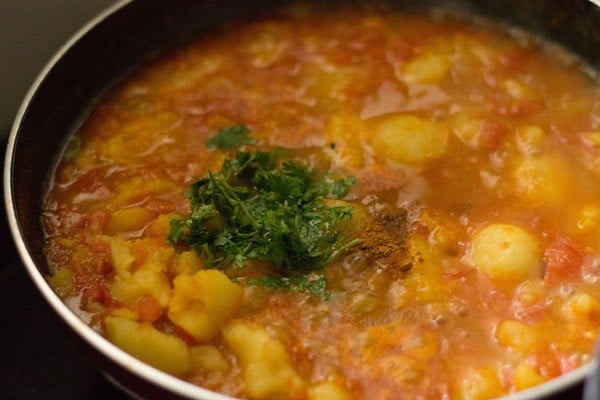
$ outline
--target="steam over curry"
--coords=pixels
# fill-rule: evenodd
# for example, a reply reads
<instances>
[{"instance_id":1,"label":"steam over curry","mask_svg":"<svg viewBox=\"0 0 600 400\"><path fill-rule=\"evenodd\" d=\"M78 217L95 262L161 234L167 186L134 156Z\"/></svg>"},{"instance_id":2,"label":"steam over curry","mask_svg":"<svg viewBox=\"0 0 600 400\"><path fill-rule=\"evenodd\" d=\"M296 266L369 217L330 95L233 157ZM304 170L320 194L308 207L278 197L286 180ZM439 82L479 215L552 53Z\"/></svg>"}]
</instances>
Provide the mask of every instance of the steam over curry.
<instances>
[{"instance_id":1,"label":"steam over curry","mask_svg":"<svg viewBox=\"0 0 600 400\"><path fill-rule=\"evenodd\" d=\"M137 71L102 101L67 146L43 205L47 256L53 271L48 281L81 318L116 345L154 367L198 385L236 397L252 399L487 399L541 384L588 362L600 323L600 88L571 56L525 35L441 15L423 16L360 10L318 14L296 9L280 17L231 27L201 39Z\"/></svg>"}]
</instances>

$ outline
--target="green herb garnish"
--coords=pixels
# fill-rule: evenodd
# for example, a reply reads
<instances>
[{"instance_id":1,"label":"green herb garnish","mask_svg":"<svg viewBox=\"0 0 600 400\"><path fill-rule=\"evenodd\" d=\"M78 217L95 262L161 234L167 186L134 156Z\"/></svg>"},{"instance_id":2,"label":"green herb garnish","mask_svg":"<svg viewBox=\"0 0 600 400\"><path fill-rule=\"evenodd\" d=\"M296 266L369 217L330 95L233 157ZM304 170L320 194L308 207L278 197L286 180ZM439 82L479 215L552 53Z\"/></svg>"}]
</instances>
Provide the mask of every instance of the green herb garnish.
<instances>
[{"instance_id":1,"label":"green herb garnish","mask_svg":"<svg viewBox=\"0 0 600 400\"><path fill-rule=\"evenodd\" d=\"M241 146L254 144L254 140L250 136L250 131L245 125L236 125L228 128L220 129L217 135L208 139L205 143L207 147L223 149L228 148L236 148Z\"/></svg>"},{"instance_id":2,"label":"green herb garnish","mask_svg":"<svg viewBox=\"0 0 600 400\"><path fill-rule=\"evenodd\" d=\"M309 279L302 276L322 268L336 256L357 244L359 240L348 241L338 232L338 221L351 219L353 208L349 205L329 207L325 198L343 198L355 181L353 177L336 180L323 176L296 162L281 159L283 151L237 151L234 157L226 160L220 170L194 182L188 195L191 211L190 217L171 219L168 240L174 244L186 244L204 257L210 267L223 268L231 265L241 267L250 259L271 263L278 278L266 277L249 283L317 293L322 293L325 281Z\"/></svg>"}]
</instances>

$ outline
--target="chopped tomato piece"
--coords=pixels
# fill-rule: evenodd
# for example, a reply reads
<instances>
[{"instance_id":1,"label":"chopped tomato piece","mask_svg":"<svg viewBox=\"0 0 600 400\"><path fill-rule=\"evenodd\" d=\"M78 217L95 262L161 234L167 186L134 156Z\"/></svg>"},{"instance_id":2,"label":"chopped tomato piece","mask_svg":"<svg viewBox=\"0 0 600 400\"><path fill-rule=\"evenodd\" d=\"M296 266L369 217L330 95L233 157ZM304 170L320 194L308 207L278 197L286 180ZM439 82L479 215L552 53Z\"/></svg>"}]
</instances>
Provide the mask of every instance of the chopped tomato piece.
<instances>
[{"instance_id":1,"label":"chopped tomato piece","mask_svg":"<svg viewBox=\"0 0 600 400\"><path fill-rule=\"evenodd\" d=\"M544 278L545 282L552 284L579 279L581 267L583 260L583 255L580 249L579 249L565 238L561 236L556 236L551 239L544 253L544 259L546 266Z\"/></svg>"},{"instance_id":2,"label":"chopped tomato piece","mask_svg":"<svg viewBox=\"0 0 600 400\"><path fill-rule=\"evenodd\" d=\"M154 297L149 295L145 295L140 297L137 303L137 312L138 316L141 321L145 321L152 322L156 320L161 316L162 312L162 307Z\"/></svg>"}]
</instances>

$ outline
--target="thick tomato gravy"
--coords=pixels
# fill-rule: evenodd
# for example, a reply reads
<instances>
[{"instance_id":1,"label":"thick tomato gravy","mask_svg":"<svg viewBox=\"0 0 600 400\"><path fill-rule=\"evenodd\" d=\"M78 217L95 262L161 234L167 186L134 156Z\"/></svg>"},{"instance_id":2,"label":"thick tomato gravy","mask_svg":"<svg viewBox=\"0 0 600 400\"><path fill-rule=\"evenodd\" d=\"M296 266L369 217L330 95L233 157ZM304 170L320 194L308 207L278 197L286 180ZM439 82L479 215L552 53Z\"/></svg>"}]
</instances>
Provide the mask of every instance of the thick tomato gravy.
<instances>
[{"instance_id":1,"label":"thick tomato gravy","mask_svg":"<svg viewBox=\"0 0 600 400\"><path fill-rule=\"evenodd\" d=\"M323 15L295 11L283 17L232 27L200 40L137 71L102 101L70 143L45 200L43 222L47 233L46 250L53 272L48 281L79 316L114 343L153 366L200 386L241 398L346 399L487 399L544 383L589 361L600 322L600 88L571 56L525 35L449 17L346 11ZM358 179L342 203L353 205L353 218L343 232L364 241L326 266L328 296L243 284L229 278L260 273L270 266L251 262L242 268L208 269L198 252L166 242L170 220L190 213L186 193L193 181L219 169L229 153L204 145L219 129L239 124L249 127L258 149L282 147L308 151L307 165Z\"/></svg>"}]
</instances>

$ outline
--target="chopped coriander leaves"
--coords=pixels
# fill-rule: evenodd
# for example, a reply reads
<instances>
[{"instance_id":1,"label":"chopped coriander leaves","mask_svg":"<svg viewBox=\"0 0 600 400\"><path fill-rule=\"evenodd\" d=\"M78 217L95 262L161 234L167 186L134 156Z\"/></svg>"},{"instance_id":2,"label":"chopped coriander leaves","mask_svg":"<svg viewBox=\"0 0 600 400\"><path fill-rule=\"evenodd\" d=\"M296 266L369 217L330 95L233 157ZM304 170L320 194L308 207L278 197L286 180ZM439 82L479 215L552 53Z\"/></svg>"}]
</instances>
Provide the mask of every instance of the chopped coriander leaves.
<instances>
[{"instance_id":1,"label":"chopped coriander leaves","mask_svg":"<svg viewBox=\"0 0 600 400\"><path fill-rule=\"evenodd\" d=\"M337 228L338 221L352 219L352 209L350 205L331 207L326 205L325 198L342 198L356 181L353 177L338 179L321 176L316 172L294 161L281 160L284 151L237 151L234 157L225 161L220 171L209 174L193 183L188 196L191 212L188 217L171 219L168 239L171 243L187 245L203 256L210 267L223 268L230 266L243 267L247 260L258 260L273 265L275 278L267 276L247 283L270 287L274 281L277 287L296 291L322 294L325 287L325 279L323 275L317 280L308 279L306 275L321 269L335 257L357 244L359 240L350 241L341 236Z\"/></svg>"},{"instance_id":2,"label":"chopped coriander leaves","mask_svg":"<svg viewBox=\"0 0 600 400\"><path fill-rule=\"evenodd\" d=\"M236 148L245 145L250 145L255 143L254 141L250 136L250 131L245 125L236 125L228 128L220 129L216 135L208 139L205 143L207 147L212 148L224 149L227 148Z\"/></svg>"}]
</instances>

